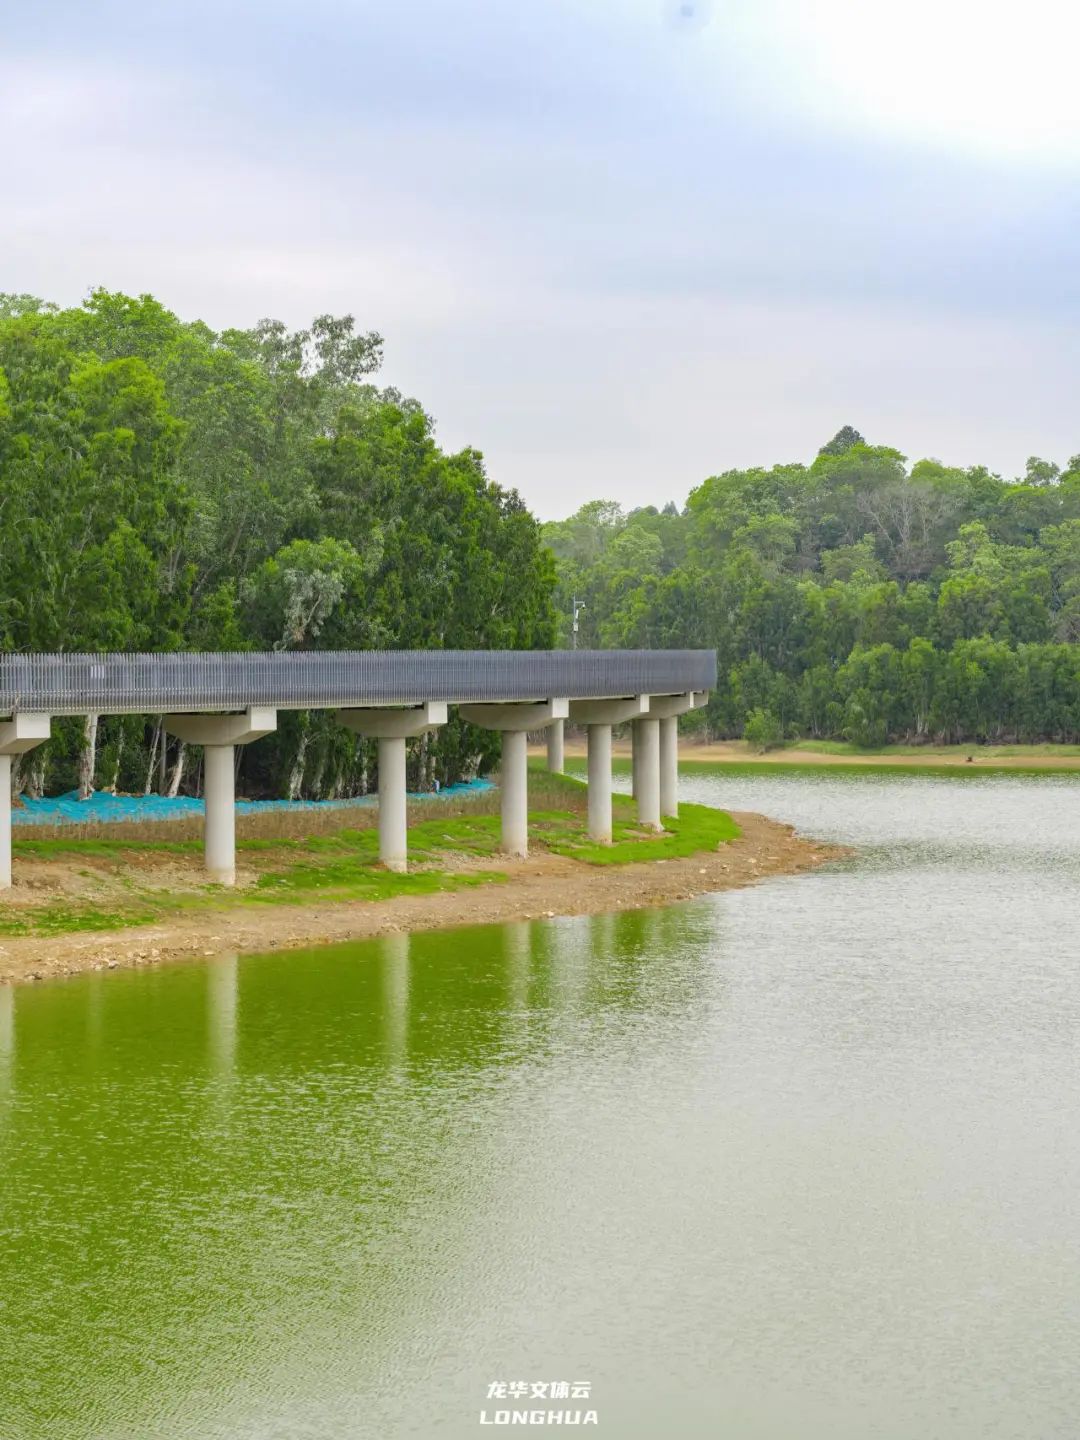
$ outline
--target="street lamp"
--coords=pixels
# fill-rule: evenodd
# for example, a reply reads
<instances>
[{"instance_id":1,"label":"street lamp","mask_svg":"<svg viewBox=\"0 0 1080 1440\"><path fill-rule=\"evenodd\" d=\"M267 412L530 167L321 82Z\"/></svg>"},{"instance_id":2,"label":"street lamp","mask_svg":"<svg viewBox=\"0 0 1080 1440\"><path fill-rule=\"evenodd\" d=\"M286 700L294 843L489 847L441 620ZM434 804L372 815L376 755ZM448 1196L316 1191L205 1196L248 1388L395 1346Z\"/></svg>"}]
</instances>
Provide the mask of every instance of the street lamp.
<instances>
[{"instance_id":1,"label":"street lamp","mask_svg":"<svg viewBox=\"0 0 1080 1440\"><path fill-rule=\"evenodd\" d=\"M572 620L572 646L575 650L578 644L579 622L578 616L586 607L583 601L579 601L575 596L572 602L573 609Z\"/></svg>"}]
</instances>

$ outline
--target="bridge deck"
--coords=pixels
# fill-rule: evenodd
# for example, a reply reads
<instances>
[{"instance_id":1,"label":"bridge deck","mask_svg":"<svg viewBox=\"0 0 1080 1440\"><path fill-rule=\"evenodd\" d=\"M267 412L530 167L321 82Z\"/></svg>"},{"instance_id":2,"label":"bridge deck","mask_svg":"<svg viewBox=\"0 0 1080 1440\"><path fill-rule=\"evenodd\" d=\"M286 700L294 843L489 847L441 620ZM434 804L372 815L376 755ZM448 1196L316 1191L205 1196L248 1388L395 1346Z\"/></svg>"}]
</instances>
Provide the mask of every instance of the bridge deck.
<instances>
[{"instance_id":1,"label":"bridge deck","mask_svg":"<svg viewBox=\"0 0 1080 1440\"><path fill-rule=\"evenodd\" d=\"M716 653L702 650L618 651L361 651L132 654L0 654L0 715L37 711L58 715L228 711L263 705L280 709L338 708L418 704L432 700L454 703L540 700L554 696L581 699L643 694L663 695L713 689L716 681Z\"/></svg>"}]
</instances>

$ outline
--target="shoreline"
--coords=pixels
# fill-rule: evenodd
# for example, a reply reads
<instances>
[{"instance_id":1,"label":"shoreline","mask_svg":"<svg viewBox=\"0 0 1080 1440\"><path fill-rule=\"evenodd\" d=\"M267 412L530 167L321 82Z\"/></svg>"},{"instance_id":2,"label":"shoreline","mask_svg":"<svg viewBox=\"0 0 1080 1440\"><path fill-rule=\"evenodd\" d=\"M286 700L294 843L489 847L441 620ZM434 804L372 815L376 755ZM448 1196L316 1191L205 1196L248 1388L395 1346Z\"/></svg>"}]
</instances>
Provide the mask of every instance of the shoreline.
<instances>
[{"instance_id":1,"label":"shoreline","mask_svg":"<svg viewBox=\"0 0 1080 1440\"><path fill-rule=\"evenodd\" d=\"M680 741L677 761L685 770L744 771L842 769L846 768L906 771L928 771L989 774L1080 773L1080 746L939 746L886 748L880 751L819 750L802 748L798 742L761 753L741 741L720 741L697 743ZM620 739L613 742L613 755L618 766L625 771L631 762L630 740ZM585 741L567 738L564 751L567 759L584 764L587 754ZM528 753L538 760L546 754L542 746L533 746Z\"/></svg>"},{"instance_id":2,"label":"shoreline","mask_svg":"<svg viewBox=\"0 0 1080 1440\"><path fill-rule=\"evenodd\" d=\"M0 943L0 983L19 984L95 971L131 968L215 955L313 948L403 931L439 929L654 907L749 885L766 878L803 873L849 853L842 847L817 843L796 833L793 827L755 814L731 812L743 833L715 849L683 857L600 866L541 850L522 862L498 856L497 868L506 875L504 883L373 900L332 900L261 909L239 903L227 908L175 914L154 923L111 930L75 931L61 936L4 938Z\"/></svg>"}]
</instances>

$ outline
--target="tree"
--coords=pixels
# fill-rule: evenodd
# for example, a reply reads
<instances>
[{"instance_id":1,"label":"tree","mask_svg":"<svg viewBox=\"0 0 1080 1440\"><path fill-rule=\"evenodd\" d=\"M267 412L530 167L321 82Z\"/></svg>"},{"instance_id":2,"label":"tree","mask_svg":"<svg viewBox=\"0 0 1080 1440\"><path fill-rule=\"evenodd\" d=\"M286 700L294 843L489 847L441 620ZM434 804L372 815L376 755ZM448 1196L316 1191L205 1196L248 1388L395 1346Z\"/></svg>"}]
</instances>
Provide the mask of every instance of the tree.
<instances>
[{"instance_id":1,"label":"tree","mask_svg":"<svg viewBox=\"0 0 1080 1440\"><path fill-rule=\"evenodd\" d=\"M845 425L835 434L833 438L820 448L818 455L842 455L853 447L866 444L860 433L853 427Z\"/></svg>"},{"instance_id":2,"label":"tree","mask_svg":"<svg viewBox=\"0 0 1080 1440\"><path fill-rule=\"evenodd\" d=\"M554 563L535 520L516 494L491 481L478 450L444 454L419 403L371 384L382 341L347 317L323 315L299 331L274 321L218 334L200 322L183 321L156 300L97 290L80 306L65 311L25 296L0 298L0 639L7 649L125 649L299 647L545 647L554 640ZM243 753L241 783L267 793L339 794L365 790L374 780L374 752L325 717L289 715L272 740ZM144 790L151 754L160 759L163 733L157 716L141 722L104 721L97 766L98 725L56 727L56 739L37 756L62 783L121 783ZM490 757L491 736L455 723L418 748L414 762L453 781ZM178 753L173 782L190 784Z\"/></svg>"}]
</instances>

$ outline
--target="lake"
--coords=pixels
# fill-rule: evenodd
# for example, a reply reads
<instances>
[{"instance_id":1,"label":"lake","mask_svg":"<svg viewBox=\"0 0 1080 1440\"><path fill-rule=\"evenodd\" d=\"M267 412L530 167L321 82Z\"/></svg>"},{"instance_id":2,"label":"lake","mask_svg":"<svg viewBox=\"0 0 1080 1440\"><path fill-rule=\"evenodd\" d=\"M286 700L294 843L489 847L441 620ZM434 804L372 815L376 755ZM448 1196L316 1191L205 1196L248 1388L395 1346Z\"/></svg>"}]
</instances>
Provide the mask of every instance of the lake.
<instances>
[{"instance_id":1,"label":"lake","mask_svg":"<svg viewBox=\"0 0 1080 1440\"><path fill-rule=\"evenodd\" d=\"M1073 1440L1080 1431L1080 780L850 776L833 774L684 778L683 797L768 813L859 853L825 870L659 910L416 935L323 950L92 975L0 993L0 1435L6 1440L278 1440L481 1436L481 1411L540 1406L597 1411L600 1435L783 1440ZM515 1383L589 1385L589 1399L510 1401L488 1391Z\"/></svg>"}]
</instances>

